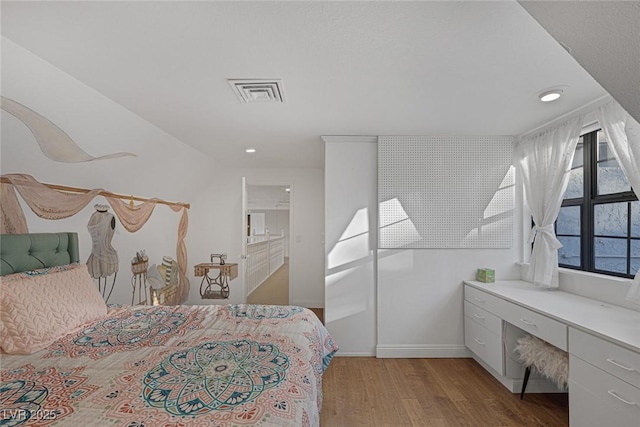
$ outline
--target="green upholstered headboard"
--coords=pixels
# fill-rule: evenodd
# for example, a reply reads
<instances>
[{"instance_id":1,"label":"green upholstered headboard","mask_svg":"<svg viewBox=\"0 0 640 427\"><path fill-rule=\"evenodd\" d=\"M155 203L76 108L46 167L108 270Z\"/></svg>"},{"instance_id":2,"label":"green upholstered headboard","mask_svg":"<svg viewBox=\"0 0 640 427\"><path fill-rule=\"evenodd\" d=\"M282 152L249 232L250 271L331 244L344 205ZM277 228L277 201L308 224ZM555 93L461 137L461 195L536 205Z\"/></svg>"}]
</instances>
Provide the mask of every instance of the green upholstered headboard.
<instances>
[{"instance_id":1,"label":"green upholstered headboard","mask_svg":"<svg viewBox=\"0 0 640 427\"><path fill-rule=\"evenodd\" d=\"M0 275L4 275L43 268L56 266L79 262L78 234L74 232L67 232L63 233L43 233L21 234L0 234Z\"/></svg>"}]
</instances>

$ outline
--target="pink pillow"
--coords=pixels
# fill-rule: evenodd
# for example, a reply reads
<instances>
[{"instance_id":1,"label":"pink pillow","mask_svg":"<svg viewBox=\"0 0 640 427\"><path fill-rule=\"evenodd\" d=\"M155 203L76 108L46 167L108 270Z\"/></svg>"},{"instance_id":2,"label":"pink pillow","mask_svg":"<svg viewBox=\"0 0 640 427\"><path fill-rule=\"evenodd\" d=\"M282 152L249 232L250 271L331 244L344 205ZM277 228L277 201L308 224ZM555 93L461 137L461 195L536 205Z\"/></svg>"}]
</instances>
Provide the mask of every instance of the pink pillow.
<instances>
[{"instance_id":1,"label":"pink pillow","mask_svg":"<svg viewBox=\"0 0 640 427\"><path fill-rule=\"evenodd\" d=\"M1 281L0 288L0 346L4 352L11 354L31 354L44 348L54 341L82 324L107 314L107 306L92 280L85 264L79 264L73 268L49 274L23 278L15 280Z\"/></svg>"},{"instance_id":2,"label":"pink pillow","mask_svg":"<svg viewBox=\"0 0 640 427\"><path fill-rule=\"evenodd\" d=\"M80 265L77 263L72 264L67 264L59 266L49 267L33 270L2 276L1 279L3 282L17 280L40 275L50 274L63 271L67 271L76 268Z\"/></svg>"}]
</instances>

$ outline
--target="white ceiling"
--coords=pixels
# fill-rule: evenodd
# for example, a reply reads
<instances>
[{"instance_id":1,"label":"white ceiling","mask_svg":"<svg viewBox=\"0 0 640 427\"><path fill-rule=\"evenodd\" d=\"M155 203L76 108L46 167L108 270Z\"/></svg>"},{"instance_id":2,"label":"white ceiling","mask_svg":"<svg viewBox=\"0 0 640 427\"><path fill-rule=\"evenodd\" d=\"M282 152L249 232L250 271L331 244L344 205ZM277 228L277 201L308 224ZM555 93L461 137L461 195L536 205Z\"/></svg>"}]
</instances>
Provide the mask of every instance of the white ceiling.
<instances>
[{"instance_id":1,"label":"white ceiling","mask_svg":"<svg viewBox=\"0 0 640 427\"><path fill-rule=\"evenodd\" d=\"M3 35L191 146L237 167L323 167L322 135L510 135L522 133L606 94L600 85L515 1L487 2L249 2L1 2ZM227 82L228 78L282 78L287 103L241 104ZM565 96L552 104L540 104L536 95L544 89L566 84ZM245 146L255 146L259 151L252 155L244 153Z\"/></svg>"},{"instance_id":2,"label":"white ceiling","mask_svg":"<svg viewBox=\"0 0 640 427\"><path fill-rule=\"evenodd\" d=\"M535 1L527 0L521 2L523 8L537 20L553 37L570 51L572 56L640 123L640 1Z\"/></svg>"},{"instance_id":3,"label":"white ceiling","mask_svg":"<svg viewBox=\"0 0 640 427\"><path fill-rule=\"evenodd\" d=\"M287 186L281 185L247 185L247 202L249 208L260 209L264 209L268 208L273 209L277 208L282 209L288 209L290 201L290 192L286 191Z\"/></svg>"}]
</instances>

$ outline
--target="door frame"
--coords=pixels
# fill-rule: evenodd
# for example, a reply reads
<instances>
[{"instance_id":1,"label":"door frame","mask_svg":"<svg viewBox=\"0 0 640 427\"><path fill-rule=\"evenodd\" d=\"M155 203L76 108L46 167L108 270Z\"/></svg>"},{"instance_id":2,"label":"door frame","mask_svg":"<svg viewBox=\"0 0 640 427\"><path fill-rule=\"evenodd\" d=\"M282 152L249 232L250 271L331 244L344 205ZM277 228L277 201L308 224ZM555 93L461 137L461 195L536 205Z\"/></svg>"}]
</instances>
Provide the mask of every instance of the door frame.
<instances>
[{"instance_id":1,"label":"door frame","mask_svg":"<svg viewBox=\"0 0 640 427\"><path fill-rule=\"evenodd\" d=\"M289 262L288 287L288 304L291 305L294 300L294 292L293 283L295 250L294 252L295 240L294 242L295 218L294 212L295 208L295 196L294 183L290 180L260 180L260 183L251 183L250 180L243 177L243 190L245 193L248 186L271 186L286 187L290 188L289 197L289 220L288 253ZM247 230L247 221L249 197L247 192L246 195L246 205L243 194L243 256L244 268L246 269L246 254L247 252L246 245L247 240L244 234ZM247 301L248 293L246 274L243 277L244 284L245 302Z\"/></svg>"}]
</instances>

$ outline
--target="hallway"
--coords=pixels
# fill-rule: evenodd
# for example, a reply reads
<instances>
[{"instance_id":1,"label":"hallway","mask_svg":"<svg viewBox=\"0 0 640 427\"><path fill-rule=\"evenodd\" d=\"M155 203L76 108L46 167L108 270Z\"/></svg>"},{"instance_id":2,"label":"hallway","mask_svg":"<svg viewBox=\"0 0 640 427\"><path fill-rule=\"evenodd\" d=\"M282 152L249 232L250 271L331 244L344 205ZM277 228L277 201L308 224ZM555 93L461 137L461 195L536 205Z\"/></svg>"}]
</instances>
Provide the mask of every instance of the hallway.
<instances>
[{"instance_id":1,"label":"hallway","mask_svg":"<svg viewBox=\"0 0 640 427\"><path fill-rule=\"evenodd\" d=\"M289 305L289 261L288 257L285 257L284 264L277 270L247 297L247 303L252 304Z\"/></svg>"}]
</instances>

